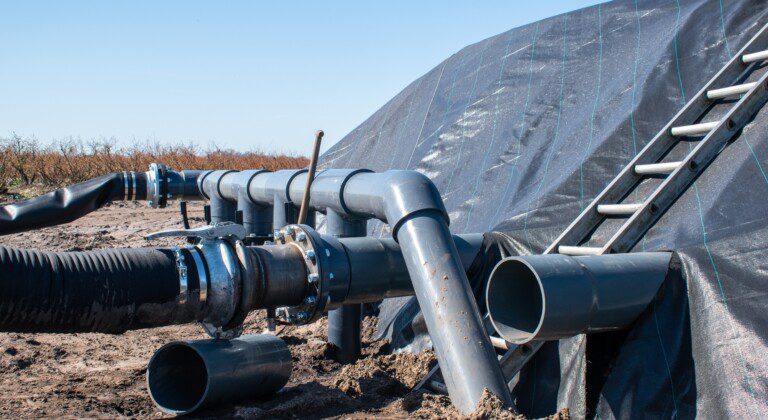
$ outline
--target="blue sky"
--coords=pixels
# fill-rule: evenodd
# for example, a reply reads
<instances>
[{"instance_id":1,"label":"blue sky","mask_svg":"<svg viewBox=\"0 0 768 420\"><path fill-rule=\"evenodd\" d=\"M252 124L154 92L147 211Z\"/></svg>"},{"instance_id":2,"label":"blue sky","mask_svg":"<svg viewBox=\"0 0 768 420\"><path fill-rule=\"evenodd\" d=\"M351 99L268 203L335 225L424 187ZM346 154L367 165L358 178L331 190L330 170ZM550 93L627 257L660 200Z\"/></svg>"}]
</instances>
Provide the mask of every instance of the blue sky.
<instances>
[{"instance_id":1,"label":"blue sky","mask_svg":"<svg viewBox=\"0 0 768 420\"><path fill-rule=\"evenodd\" d=\"M44 143L61 138L115 138L120 145L145 140L176 143L191 141L203 146L213 143L226 148L309 154L314 129L326 130L325 151L403 88L462 47L523 24L597 3L591 0L485 1L270 1L80 1L0 0L0 137L16 134L35 137Z\"/></svg>"}]
</instances>

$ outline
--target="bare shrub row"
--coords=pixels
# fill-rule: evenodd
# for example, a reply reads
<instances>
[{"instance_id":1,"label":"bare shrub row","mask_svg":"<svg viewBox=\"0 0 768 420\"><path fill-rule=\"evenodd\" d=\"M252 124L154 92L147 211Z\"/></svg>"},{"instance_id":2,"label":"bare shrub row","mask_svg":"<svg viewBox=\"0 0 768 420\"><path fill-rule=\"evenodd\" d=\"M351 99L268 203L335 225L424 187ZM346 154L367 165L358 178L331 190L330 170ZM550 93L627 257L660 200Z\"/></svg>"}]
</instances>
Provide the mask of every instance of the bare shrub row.
<instances>
[{"instance_id":1,"label":"bare shrub row","mask_svg":"<svg viewBox=\"0 0 768 420\"><path fill-rule=\"evenodd\" d=\"M166 164L175 169L258 169L279 170L305 167L309 161L304 157L256 152L239 152L229 149L223 149L213 146L203 149L195 145L180 144L168 145L146 142L126 147L117 147L109 140L84 141L77 139L60 140L44 146L34 139L14 135L9 138L0 138L0 192L7 191L11 185L31 185L60 186L83 181L107 173L119 171L147 171L149 163L156 162Z\"/></svg>"}]
</instances>

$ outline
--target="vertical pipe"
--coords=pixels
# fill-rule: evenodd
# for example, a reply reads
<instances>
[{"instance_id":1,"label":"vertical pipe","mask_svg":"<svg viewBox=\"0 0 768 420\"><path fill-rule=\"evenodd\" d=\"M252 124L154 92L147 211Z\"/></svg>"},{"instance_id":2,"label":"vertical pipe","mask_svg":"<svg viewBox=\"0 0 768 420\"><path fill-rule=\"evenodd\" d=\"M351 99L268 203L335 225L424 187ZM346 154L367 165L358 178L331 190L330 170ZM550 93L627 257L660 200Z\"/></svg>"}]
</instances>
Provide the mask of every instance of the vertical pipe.
<instances>
[{"instance_id":1,"label":"vertical pipe","mask_svg":"<svg viewBox=\"0 0 768 420\"><path fill-rule=\"evenodd\" d=\"M481 317L459 255L447 225L441 214L435 210L412 214L400 224L397 235L419 304L430 334L453 404L464 414L473 413L485 389L496 395L508 406L512 404L510 394L499 364L496 353L484 328Z\"/></svg>"},{"instance_id":2,"label":"vertical pipe","mask_svg":"<svg viewBox=\"0 0 768 420\"><path fill-rule=\"evenodd\" d=\"M266 237L272 234L273 219L273 209L269 206L254 203L247 195L247 189L241 189L239 192L239 197L237 201L237 210L242 211L243 217L242 222L248 236L252 235L258 237Z\"/></svg>"},{"instance_id":3,"label":"vertical pipe","mask_svg":"<svg viewBox=\"0 0 768 420\"><path fill-rule=\"evenodd\" d=\"M211 223L224 222L236 222L237 204L227 200L218 195L213 195L210 200L211 216Z\"/></svg>"},{"instance_id":4,"label":"vertical pipe","mask_svg":"<svg viewBox=\"0 0 768 420\"><path fill-rule=\"evenodd\" d=\"M344 305L337 309L328 312L328 341L336 347L336 359L341 362L352 362L359 358L361 351L361 331L362 303ZM350 237L364 237L367 233L367 221L363 219L352 220L343 217L331 209L327 209L326 219L327 233L337 238Z\"/></svg>"},{"instance_id":5,"label":"vertical pipe","mask_svg":"<svg viewBox=\"0 0 768 420\"><path fill-rule=\"evenodd\" d=\"M221 170L212 172L202 179L201 191L210 199L210 209L211 223L224 222L236 222L237 204L234 197L228 198L223 192L221 188L221 181L226 177L237 176L237 172L229 170Z\"/></svg>"},{"instance_id":6,"label":"vertical pipe","mask_svg":"<svg viewBox=\"0 0 768 420\"><path fill-rule=\"evenodd\" d=\"M291 202L288 202L278 195L275 195L273 209L273 228L278 229L289 224L296 223L297 219L295 208Z\"/></svg>"}]
</instances>

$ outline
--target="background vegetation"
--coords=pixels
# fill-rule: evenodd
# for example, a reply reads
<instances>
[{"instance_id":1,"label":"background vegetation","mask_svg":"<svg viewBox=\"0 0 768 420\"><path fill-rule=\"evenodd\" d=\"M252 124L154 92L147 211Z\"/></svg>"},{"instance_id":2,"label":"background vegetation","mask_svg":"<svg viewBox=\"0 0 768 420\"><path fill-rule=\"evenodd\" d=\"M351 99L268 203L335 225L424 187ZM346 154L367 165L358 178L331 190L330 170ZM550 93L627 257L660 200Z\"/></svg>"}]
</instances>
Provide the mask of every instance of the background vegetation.
<instances>
[{"instance_id":1,"label":"background vegetation","mask_svg":"<svg viewBox=\"0 0 768 420\"><path fill-rule=\"evenodd\" d=\"M43 146L37 140L14 135L9 138L0 138L0 193L7 193L9 188L36 185L47 187L61 186L83 181L107 173L119 171L146 171L150 163L156 162L168 165L175 169L262 169L275 170L305 167L309 162L304 156L262 153L258 151L248 152L239 152L214 146L203 149L193 144L162 145L158 143L144 142L128 147L117 147L109 140L84 141L77 139L60 140Z\"/></svg>"}]
</instances>

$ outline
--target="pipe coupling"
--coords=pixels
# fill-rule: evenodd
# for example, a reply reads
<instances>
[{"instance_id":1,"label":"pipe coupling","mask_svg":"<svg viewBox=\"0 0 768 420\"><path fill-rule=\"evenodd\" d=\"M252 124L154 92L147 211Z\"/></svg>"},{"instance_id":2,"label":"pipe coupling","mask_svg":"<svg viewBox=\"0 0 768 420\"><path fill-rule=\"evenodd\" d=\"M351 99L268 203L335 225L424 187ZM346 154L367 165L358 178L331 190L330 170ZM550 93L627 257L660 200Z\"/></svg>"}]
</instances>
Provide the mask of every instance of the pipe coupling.
<instances>
[{"instance_id":1,"label":"pipe coupling","mask_svg":"<svg viewBox=\"0 0 768 420\"><path fill-rule=\"evenodd\" d=\"M132 171L125 171L122 173L124 182L124 192L123 201L134 201L138 200L137 193L137 173Z\"/></svg>"}]
</instances>

